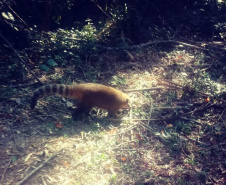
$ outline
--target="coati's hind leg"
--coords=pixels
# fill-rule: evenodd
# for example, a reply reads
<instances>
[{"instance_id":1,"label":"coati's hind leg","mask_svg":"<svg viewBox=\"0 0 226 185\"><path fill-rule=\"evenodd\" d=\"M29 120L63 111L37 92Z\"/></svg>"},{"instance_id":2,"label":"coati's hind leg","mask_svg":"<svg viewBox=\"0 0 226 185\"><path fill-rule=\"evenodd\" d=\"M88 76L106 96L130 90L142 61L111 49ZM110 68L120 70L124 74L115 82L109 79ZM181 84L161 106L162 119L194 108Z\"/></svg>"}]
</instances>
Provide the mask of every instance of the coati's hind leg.
<instances>
[{"instance_id":1,"label":"coati's hind leg","mask_svg":"<svg viewBox=\"0 0 226 185\"><path fill-rule=\"evenodd\" d=\"M78 106L72 114L72 116L73 120L77 120L78 119L83 115L86 114L84 115L88 115L92 107L84 106Z\"/></svg>"}]
</instances>

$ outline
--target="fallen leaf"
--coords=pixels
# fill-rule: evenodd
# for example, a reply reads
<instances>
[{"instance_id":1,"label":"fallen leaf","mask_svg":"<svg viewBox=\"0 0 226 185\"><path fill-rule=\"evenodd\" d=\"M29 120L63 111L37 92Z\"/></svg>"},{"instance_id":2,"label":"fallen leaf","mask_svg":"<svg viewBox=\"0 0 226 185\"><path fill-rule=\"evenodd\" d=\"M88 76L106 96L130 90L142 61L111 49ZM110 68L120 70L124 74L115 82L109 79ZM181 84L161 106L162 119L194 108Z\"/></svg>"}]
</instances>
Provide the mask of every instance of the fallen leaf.
<instances>
[{"instance_id":1,"label":"fallen leaf","mask_svg":"<svg viewBox=\"0 0 226 185\"><path fill-rule=\"evenodd\" d=\"M205 102L210 102L210 98L208 96L205 100Z\"/></svg>"},{"instance_id":2,"label":"fallen leaf","mask_svg":"<svg viewBox=\"0 0 226 185\"><path fill-rule=\"evenodd\" d=\"M66 160L65 162L64 160L63 165L70 167L71 166Z\"/></svg>"},{"instance_id":3,"label":"fallen leaf","mask_svg":"<svg viewBox=\"0 0 226 185\"><path fill-rule=\"evenodd\" d=\"M32 155L32 153L28 154L24 161L25 162L29 161L28 160Z\"/></svg>"},{"instance_id":4,"label":"fallen leaf","mask_svg":"<svg viewBox=\"0 0 226 185\"><path fill-rule=\"evenodd\" d=\"M110 135L114 135L112 134L116 133L117 129L115 129L108 131L109 136Z\"/></svg>"},{"instance_id":5,"label":"fallen leaf","mask_svg":"<svg viewBox=\"0 0 226 185\"><path fill-rule=\"evenodd\" d=\"M135 134L137 139L140 141L142 141L143 140L141 136L139 136L141 135L137 133Z\"/></svg>"},{"instance_id":6,"label":"fallen leaf","mask_svg":"<svg viewBox=\"0 0 226 185\"><path fill-rule=\"evenodd\" d=\"M172 128L174 126L171 124L167 124L167 128Z\"/></svg>"},{"instance_id":7,"label":"fallen leaf","mask_svg":"<svg viewBox=\"0 0 226 185\"><path fill-rule=\"evenodd\" d=\"M58 121L55 125L55 127L59 128L63 128L63 124L62 123Z\"/></svg>"}]
</instances>

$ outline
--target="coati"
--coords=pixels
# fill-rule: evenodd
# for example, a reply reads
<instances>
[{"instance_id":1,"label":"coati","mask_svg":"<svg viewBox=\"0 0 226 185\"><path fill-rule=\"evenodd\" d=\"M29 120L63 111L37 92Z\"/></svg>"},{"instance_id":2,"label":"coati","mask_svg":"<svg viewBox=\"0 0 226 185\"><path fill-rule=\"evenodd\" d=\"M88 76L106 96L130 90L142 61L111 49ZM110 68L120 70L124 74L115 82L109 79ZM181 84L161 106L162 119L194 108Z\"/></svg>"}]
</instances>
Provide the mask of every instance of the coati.
<instances>
[{"instance_id":1,"label":"coati","mask_svg":"<svg viewBox=\"0 0 226 185\"><path fill-rule=\"evenodd\" d=\"M111 116L117 113L117 111L121 108L129 108L129 107L128 103L129 99L128 95L114 88L99 84L91 83L83 83L85 84L73 85L60 85L56 84L43 86L35 90L31 99L31 103L30 105L31 109L34 109L37 103L37 100L42 97L46 95L55 94L59 95L63 97L73 98L77 100L77 108L73 114L72 115L73 119L76 119L76 116L78 116L82 114L88 114L93 107L98 107L107 110L109 115Z\"/></svg>"}]
</instances>

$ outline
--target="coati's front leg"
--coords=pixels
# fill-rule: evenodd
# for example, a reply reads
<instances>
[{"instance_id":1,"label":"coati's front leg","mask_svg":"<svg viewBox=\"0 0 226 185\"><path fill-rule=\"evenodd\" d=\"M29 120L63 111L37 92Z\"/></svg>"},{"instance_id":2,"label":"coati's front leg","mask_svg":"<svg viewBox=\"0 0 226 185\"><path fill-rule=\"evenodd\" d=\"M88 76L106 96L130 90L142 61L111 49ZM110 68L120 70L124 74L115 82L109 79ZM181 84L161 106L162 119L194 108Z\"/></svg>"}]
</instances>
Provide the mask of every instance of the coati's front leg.
<instances>
[{"instance_id":1,"label":"coati's front leg","mask_svg":"<svg viewBox=\"0 0 226 185\"><path fill-rule=\"evenodd\" d=\"M114 117L117 113L119 109L119 107L112 107L107 110L108 112L108 117Z\"/></svg>"}]
</instances>

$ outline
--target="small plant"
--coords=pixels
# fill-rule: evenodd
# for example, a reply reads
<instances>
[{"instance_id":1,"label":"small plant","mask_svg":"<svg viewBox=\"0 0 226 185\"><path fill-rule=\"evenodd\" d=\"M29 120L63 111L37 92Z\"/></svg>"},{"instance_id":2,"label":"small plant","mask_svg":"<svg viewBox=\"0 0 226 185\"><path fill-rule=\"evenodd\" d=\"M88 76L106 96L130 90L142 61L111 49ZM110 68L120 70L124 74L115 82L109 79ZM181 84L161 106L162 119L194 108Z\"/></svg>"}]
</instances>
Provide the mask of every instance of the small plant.
<instances>
[{"instance_id":1,"label":"small plant","mask_svg":"<svg viewBox=\"0 0 226 185\"><path fill-rule=\"evenodd\" d=\"M188 156L189 157L184 160L185 163L188 163L194 166L195 164L196 166L196 160L195 162L194 154L191 154Z\"/></svg>"},{"instance_id":2,"label":"small plant","mask_svg":"<svg viewBox=\"0 0 226 185\"><path fill-rule=\"evenodd\" d=\"M191 130L192 130L190 125L184 122L184 121L181 121L177 122L177 124L176 129L177 133L181 133L181 132L186 135L190 135L191 134Z\"/></svg>"},{"instance_id":3,"label":"small plant","mask_svg":"<svg viewBox=\"0 0 226 185\"><path fill-rule=\"evenodd\" d=\"M121 77L115 76L113 76L110 82L112 86L117 86L122 85L126 83L126 79Z\"/></svg>"},{"instance_id":4,"label":"small plant","mask_svg":"<svg viewBox=\"0 0 226 185\"><path fill-rule=\"evenodd\" d=\"M175 134L171 134L171 137L166 140L167 145L170 149L170 151L173 155L177 155L178 154L182 151L182 146L181 148L179 137Z\"/></svg>"},{"instance_id":5,"label":"small plant","mask_svg":"<svg viewBox=\"0 0 226 185\"><path fill-rule=\"evenodd\" d=\"M43 62L39 67L44 71L49 71L49 68L53 68L56 66L64 66L71 62L77 66L81 66L84 61L82 58L86 58L88 54L89 55L96 52L95 44L94 43L96 40L96 29L92 23L92 22L89 18L86 22L87 24L80 29L80 31L78 27L77 29L73 28L70 30L63 29L59 29L55 32L49 32L44 35L43 36L41 41L35 39L39 39L38 33L34 31L30 35L30 39L33 46L33 52L38 52L42 56L50 58ZM39 60L42 61L44 60Z\"/></svg>"}]
</instances>

